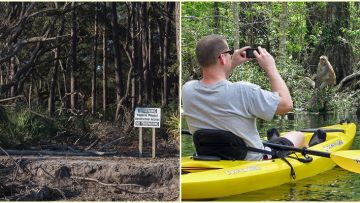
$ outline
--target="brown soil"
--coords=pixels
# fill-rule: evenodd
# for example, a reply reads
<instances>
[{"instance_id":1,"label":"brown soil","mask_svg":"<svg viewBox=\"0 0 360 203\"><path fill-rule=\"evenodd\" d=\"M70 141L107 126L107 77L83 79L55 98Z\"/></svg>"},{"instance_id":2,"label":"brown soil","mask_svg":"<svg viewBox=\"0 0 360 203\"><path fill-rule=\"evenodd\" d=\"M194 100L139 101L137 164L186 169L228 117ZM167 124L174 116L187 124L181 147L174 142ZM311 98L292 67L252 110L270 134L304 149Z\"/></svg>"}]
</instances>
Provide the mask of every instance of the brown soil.
<instances>
[{"instance_id":1,"label":"brown soil","mask_svg":"<svg viewBox=\"0 0 360 203\"><path fill-rule=\"evenodd\" d=\"M36 157L32 156L22 157L16 157L0 156L0 200L60 200L83 201L138 201L142 200L147 201L174 201L179 200L179 158L157 158L119 157Z\"/></svg>"}]
</instances>

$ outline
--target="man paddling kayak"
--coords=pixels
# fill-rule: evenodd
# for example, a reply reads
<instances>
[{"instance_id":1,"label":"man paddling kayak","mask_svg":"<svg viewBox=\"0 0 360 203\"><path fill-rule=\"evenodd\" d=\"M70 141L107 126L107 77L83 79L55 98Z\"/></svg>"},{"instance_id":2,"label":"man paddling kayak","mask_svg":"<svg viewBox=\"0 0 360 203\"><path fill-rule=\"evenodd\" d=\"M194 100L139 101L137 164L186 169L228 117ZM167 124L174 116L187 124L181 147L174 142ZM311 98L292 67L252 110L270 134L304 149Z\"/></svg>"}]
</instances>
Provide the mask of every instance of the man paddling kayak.
<instances>
[{"instance_id":1,"label":"man paddling kayak","mask_svg":"<svg viewBox=\"0 0 360 203\"><path fill-rule=\"evenodd\" d=\"M183 114L185 117L191 134L200 129L216 129L228 131L242 138L247 146L260 149L265 149L260 138L256 125L256 118L260 118L268 121L272 119L275 114L284 114L292 110L293 106L292 98L284 81L278 72L276 67L274 58L264 48L258 47L258 52L254 50L254 55L260 66L266 73L271 83L271 92L262 89L257 85L246 82L239 82L233 83L227 80L232 70L236 67L252 59L246 57L246 50L250 48L249 46L244 47L233 52L229 48L226 40L223 36L217 35L209 35L204 37L197 43L196 50L196 54L197 60L202 70L202 79L189 81L183 86L182 90ZM293 131L287 133L285 136L272 140L273 143L298 147L305 147L304 133ZM252 152L247 152L245 160L259 160L263 159L263 154Z\"/></svg>"}]
</instances>

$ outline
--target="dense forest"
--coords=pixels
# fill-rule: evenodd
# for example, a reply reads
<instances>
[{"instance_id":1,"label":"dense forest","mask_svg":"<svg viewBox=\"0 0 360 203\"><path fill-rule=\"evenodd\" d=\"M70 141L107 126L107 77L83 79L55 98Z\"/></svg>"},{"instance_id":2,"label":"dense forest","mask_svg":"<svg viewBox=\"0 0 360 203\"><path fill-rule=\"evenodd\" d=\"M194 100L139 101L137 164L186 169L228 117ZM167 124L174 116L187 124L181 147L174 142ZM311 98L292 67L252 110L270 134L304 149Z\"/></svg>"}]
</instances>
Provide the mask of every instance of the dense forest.
<instances>
[{"instance_id":1,"label":"dense forest","mask_svg":"<svg viewBox=\"0 0 360 203\"><path fill-rule=\"evenodd\" d=\"M248 45L255 47L259 45L266 48L275 57L279 71L288 86L293 97L296 110L319 111L353 110L360 107L360 27L360 2L260 2L183 2L181 19L182 23L182 83L192 79L199 79L201 75L195 57L195 44L203 36L214 33L224 35L228 40L229 46L234 49ZM255 83L267 89L271 89L264 73L254 61L236 68L230 77L231 82L243 80ZM336 86L328 85L323 90L314 86L319 60L321 55L326 55L333 68L336 75Z\"/></svg>"},{"instance_id":2,"label":"dense forest","mask_svg":"<svg viewBox=\"0 0 360 203\"><path fill-rule=\"evenodd\" d=\"M133 112L136 107L162 107L162 127L159 133L166 138L177 139L178 126L179 50L179 3L169 2L149 2L145 3L129 2L103 2L99 3L75 2L2 2L0 8L0 144L4 147L23 147L56 137L65 140L69 139L72 144L78 144L79 139L95 144L99 138L91 137L89 130L101 131L100 126L107 124L117 127L114 140L120 137L132 135L136 138L133 126ZM77 135L70 139L72 135Z\"/></svg>"}]
</instances>

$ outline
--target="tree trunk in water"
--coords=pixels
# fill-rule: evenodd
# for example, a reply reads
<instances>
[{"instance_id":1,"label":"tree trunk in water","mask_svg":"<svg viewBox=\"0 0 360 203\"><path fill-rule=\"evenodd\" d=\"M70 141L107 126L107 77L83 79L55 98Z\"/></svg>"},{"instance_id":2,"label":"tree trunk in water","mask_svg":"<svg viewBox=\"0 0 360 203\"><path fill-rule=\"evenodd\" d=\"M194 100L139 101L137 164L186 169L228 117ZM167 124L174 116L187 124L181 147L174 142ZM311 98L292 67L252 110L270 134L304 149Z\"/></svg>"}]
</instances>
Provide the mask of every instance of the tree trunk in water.
<instances>
[{"instance_id":1,"label":"tree trunk in water","mask_svg":"<svg viewBox=\"0 0 360 203\"><path fill-rule=\"evenodd\" d=\"M234 50L239 49L239 41L240 37L239 32L240 27L239 24L239 13L238 9L239 3L237 2L232 2L231 4L234 20L234 47L233 45Z\"/></svg>"},{"instance_id":2,"label":"tree trunk in water","mask_svg":"<svg viewBox=\"0 0 360 203\"><path fill-rule=\"evenodd\" d=\"M72 61L70 72L70 81L71 97L70 95L71 101L71 109L74 110L75 108L76 99L75 90L75 70L77 67L77 28L76 21L77 17L76 10L75 8L72 13L72 23L71 36L72 40L71 49L71 63ZM74 3L73 1L72 6L75 7L75 2Z\"/></svg>"},{"instance_id":3,"label":"tree trunk in water","mask_svg":"<svg viewBox=\"0 0 360 203\"><path fill-rule=\"evenodd\" d=\"M97 95L96 86L96 81L97 63L97 57L98 39L98 3L96 3L95 8L94 27L94 33L95 33L93 49L93 60L92 83L92 104L91 113L94 114L95 114L96 110L96 93Z\"/></svg>"},{"instance_id":4,"label":"tree trunk in water","mask_svg":"<svg viewBox=\"0 0 360 203\"><path fill-rule=\"evenodd\" d=\"M103 62L102 60L103 66L103 74L102 78L103 90L103 114L105 118L106 116L106 112L107 96L106 92L107 94L107 36L106 25L104 25L103 28L103 42L102 40L103 48ZM106 22L106 16L107 12L106 3L103 3L104 16L103 17L104 22Z\"/></svg>"}]
</instances>

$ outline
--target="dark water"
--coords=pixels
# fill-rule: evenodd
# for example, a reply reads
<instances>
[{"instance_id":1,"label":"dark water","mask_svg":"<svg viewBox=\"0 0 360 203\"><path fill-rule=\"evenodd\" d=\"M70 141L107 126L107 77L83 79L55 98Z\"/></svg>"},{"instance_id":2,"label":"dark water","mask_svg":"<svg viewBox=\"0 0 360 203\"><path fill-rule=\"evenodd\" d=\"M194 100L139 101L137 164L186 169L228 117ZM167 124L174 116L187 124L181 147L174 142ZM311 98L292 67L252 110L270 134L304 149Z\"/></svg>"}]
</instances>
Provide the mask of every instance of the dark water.
<instances>
[{"instance_id":1,"label":"dark water","mask_svg":"<svg viewBox=\"0 0 360 203\"><path fill-rule=\"evenodd\" d=\"M291 183L286 184L276 187L233 196L216 200L219 201L360 201L360 174L351 173L338 167L331 170L312 177ZM286 118L281 119L280 116L271 122L258 122L258 128L261 135L265 135L266 130L272 127L276 127L281 131L286 131L304 128L314 128L334 124L345 118L357 124L357 133L353 144L352 149L360 149L360 124L356 116L348 113L340 113L323 115L317 114L295 114L293 121ZM182 156L190 156L194 151L192 144L192 137L184 135L182 138Z\"/></svg>"}]
</instances>

